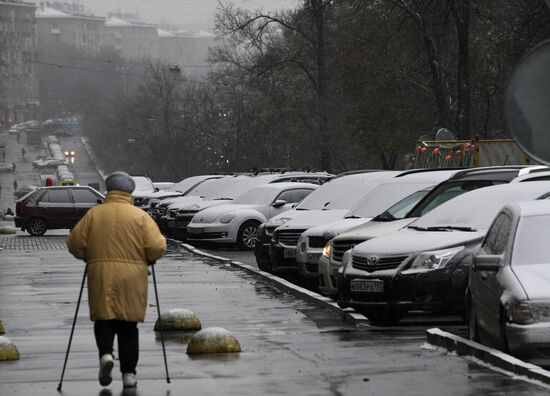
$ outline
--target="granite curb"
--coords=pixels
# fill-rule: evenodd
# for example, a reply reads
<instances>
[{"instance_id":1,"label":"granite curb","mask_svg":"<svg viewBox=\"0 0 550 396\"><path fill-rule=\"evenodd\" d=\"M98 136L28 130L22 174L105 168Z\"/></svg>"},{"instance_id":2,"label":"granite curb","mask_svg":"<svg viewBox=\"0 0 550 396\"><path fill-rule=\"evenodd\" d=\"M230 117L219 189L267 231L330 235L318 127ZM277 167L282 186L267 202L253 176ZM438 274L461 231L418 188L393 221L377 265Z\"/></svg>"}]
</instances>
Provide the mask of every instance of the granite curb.
<instances>
[{"instance_id":1,"label":"granite curb","mask_svg":"<svg viewBox=\"0 0 550 396\"><path fill-rule=\"evenodd\" d=\"M207 253L188 244L180 242L180 246L193 253L198 255L220 261L220 262L242 270L255 276L259 277L280 289L290 293L297 297L313 303L322 308L327 309L341 316L346 321L356 324L369 324L368 319L363 315L349 308L343 309L333 300L329 298L301 287L272 274L260 270L242 262L234 261L228 258ZM179 241L172 240L170 242L179 243Z\"/></svg>"},{"instance_id":2,"label":"granite curb","mask_svg":"<svg viewBox=\"0 0 550 396\"><path fill-rule=\"evenodd\" d=\"M491 365L518 375L524 376L530 379L536 380L548 385L550 385L550 372L536 365L525 362L501 351L478 343L444 331L438 328L426 329L426 334L428 343L448 350L456 353L461 356L471 356Z\"/></svg>"},{"instance_id":3,"label":"granite curb","mask_svg":"<svg viewBox=\"0 0 550 396\"><path fill-rule=\"evenodd\" d=\"M94 153L88 142L87 138L83 137L81 137L81 141L83 146L89 157L94 167L101 177L105 180L107 176L104 171L99 168L97 158Z\"/></svg>"}]
</instances>

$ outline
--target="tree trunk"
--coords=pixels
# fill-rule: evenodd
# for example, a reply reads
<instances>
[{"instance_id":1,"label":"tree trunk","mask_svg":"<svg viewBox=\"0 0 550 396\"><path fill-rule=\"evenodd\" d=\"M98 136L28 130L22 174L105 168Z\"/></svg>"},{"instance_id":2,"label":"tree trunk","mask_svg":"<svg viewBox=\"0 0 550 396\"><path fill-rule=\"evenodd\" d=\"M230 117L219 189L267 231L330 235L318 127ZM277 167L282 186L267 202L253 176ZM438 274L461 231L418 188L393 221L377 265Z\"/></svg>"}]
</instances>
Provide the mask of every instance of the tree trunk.
<instances>
[{"instance_id":1,"label":"tree trunk","mask_svg":"<svg viewBox=\"0 0 550 396\"><path fill-rule=\"evenodd\" d=\"M325 49L324 26L324 8L322 4L322 0L311 0L311 4L313 15L313 21L315 29L315 40L316 46L315 50L317 71L317 94L318 98L317 111L320 145L320 169L330 172L331 167L330 148L330 137L328 128L327 99L328 94L327 89L326 58Z\"/></svg>"},{"instance_id":2,"label":"tree trunk","mask_svg":"<svg viewBox=\"0 0 550 396\"><path fill-rule=\"evenodd\" d=\"M470 139L470 110L471 105L470 98L470 66L469 43L470 21L470 0L450 0L451 9L457 32L458 50L458 63L457 80L458 98L456 120L457 131L459 139Z\"/></svg>"}]
</instances>

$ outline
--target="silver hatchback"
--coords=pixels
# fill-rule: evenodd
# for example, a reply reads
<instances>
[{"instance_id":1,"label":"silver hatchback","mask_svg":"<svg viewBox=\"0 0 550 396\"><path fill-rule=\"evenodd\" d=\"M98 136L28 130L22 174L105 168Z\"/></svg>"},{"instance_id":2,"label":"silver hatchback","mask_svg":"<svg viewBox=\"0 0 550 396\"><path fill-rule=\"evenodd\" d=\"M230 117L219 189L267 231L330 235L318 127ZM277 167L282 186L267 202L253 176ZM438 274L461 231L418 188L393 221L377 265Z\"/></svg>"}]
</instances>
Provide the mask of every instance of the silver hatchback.
<instances>
[{"instance_id":1,"label":"silver hatchback","mask_svg":"<svg viewBox=\"0 0 550 396\"><path fill-rule=\"evenodd\" d=\"M546 200L513 203L505 206L496 217L470 267L469 284L466 296L466 306L470 338L500 349L533 363L546 366L550 365L550 202Z\"/></svg>"}]
</instances>

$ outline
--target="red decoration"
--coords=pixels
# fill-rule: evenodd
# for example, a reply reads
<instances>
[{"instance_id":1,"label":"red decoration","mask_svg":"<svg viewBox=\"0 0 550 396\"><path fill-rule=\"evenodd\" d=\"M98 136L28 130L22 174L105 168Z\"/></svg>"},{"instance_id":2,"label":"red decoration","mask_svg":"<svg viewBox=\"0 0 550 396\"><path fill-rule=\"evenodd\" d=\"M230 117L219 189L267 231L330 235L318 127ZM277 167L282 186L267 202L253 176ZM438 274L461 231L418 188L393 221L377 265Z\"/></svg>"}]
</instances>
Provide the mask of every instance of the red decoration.
<instances>
[{"instance_id":1,"label":"red decoration","mask_svg":"<svg viewBox=\"0 0 550 396\"><path fill-rule=\"evenodd\" d=\"M416 147L416 152L420 152L421 151L421 147L419 146Z\"/></svg>"},{"instance_id":2,"label":"red decoration","mask_svg":"<svg viewBox=\"0 0 550 396\"><path fill-rule=\"evenodd\" d=\"M470 151L473 152L475 151L475 145L471 145L473 146L470 146Z\"/></svg>"},{"instance_id":3,"label":"red decoration","mask_svg":"<svg viewBox=\"0 0 550 396\"><path fill-rule=\"evenodd\" d=\"M445 156L444 160L447 161L448 161L452 158L450 157L452 156L449 155Z\"/></svg>"},{"instance_id":4,"label":"red decoration","mask_svg":"<svg viewBox=\"0 0 550 396\"><path fill-rule=\"evenodd\" d=\"M439 149L438 148L434 148L433 150L433 154L436 155L440 154L439 153Z\"/></svg>"},{"instance_id":5,"label":"red decoration","mask_svg":"<svg viewBox=\"0 0 550 396\"><path fill-rule=\"evenodd\" d=\"M427 148L423 147L421 149L422 154L423 152L424 154L427 150Z\"/></svg>"},{"instance_id":6,"label":"red decoration","mask_svg":"<svg viewBox=\"0 0 550 396\"><path fill-rule=\"evenodd\" d=\"M459 150L458 149L455 153L455 154L457 157L461 155L461 151Z\"/></svg>"}]
</instances>

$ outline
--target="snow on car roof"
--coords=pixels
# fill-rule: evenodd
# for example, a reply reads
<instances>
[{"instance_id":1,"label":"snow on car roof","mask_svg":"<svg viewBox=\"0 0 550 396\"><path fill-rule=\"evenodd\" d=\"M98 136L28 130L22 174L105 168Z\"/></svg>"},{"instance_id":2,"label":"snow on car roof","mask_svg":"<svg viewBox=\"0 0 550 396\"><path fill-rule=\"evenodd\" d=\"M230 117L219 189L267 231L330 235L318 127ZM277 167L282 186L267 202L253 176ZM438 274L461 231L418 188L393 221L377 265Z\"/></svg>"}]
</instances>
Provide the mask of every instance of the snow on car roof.
<instances>
[{"instance_id":1,"label":"snow on car roof","mask_svg":"<svg viewBox=\"0 0 550 396\"><path fill-rule=\"evenodd\" d=\"M539 181L541 182L519 183L513 183L481 188L463 194L450 200L434 209L423 216L409 226L426 228L428 227L451 226L471 227L475 229L487 229L490 225L493 219L503 206L510 202L529 200L534 200L545 194L550 192L550 181Z\"/></svg>"}]
</instances>

